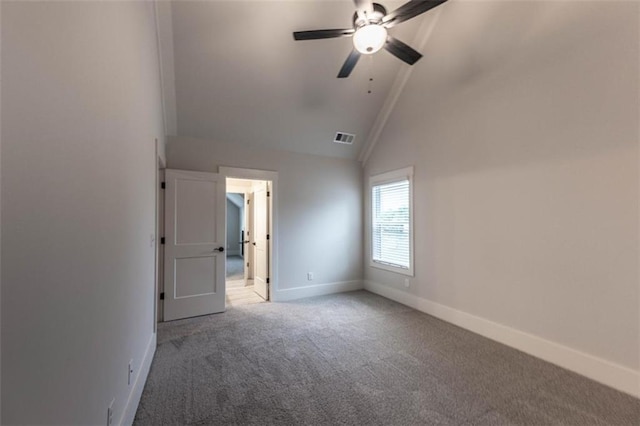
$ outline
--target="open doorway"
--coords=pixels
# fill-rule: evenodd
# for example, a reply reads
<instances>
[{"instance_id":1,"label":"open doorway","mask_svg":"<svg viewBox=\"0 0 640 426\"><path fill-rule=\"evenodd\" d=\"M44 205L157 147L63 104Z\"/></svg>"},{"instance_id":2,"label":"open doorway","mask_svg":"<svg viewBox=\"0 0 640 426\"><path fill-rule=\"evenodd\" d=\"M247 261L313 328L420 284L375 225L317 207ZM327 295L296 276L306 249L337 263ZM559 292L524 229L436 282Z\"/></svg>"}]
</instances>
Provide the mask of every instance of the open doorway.
<instances>
[{"instance_id":1,"label":"open doorway","mask_svg":"<svg viewBox=\"0 0 640 426\"><path fill-rule=\"evenodd\" d=\"M164 190L158 192L157 199L158 255L156 311L158 321L168 321L213 313L224 312L227 307L247 303L241 300L230 304L227 295L225 271L226 256L230 250L234 259L241 258L243 274L233 276L238 292L262 295L253 303L271 300L277 297L278 275L277 234L277 185L278 173L273 171L220 167L217 173L164 169L164 164L160 161L158 175L158 188ZM240 239L226 239L227 182L229 186L229 192L239 194L244 211L240 220ZM257 222L252 216L257 211L267 211L266 215L260 214L262 220ZM247 208L247 204L262 205L262 209ZM237 236L236 232L229 232L229 236Z\"/></svg>"},{"instance_id":2,"label":"open doorway","mask_svg":"<svg viewBox=\"0 0 640 426\"><path fill-rule=\"evenodd\" d=\"M271 211L270 194L271 182L267 180L226 178L227 198L226 230L227 234L226 281L226 306L235 306L265 302L269 300L270 270L270 223Z\"/></svg>"},{"instance_id":3,"label":"open doorway","mask_svg":"<svg viewBox=\"0 0 640 426\"><path fill-rule=\"evenodd\" d=\"M226 198L226 233L227 237L226 276L227 285L232 282L245 280L245 251L246 247L245 240L245 235L247 227L245 216L245 194L227 191Z\"/></svg>"}]
</instances>

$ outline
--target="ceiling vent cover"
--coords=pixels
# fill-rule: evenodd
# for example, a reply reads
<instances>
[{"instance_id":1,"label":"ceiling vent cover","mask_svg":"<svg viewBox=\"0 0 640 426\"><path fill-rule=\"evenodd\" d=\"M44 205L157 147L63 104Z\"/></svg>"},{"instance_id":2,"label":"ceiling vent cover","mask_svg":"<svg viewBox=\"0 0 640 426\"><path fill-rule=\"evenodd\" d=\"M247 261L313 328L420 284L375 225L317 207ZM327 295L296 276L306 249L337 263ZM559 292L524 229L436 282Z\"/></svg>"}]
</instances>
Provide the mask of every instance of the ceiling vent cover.
<instances>
[{"instance_id":1,"label":"ceiling vent cover","mask_svg":"<svg viewBox=\"0 0 640 426\"><path fill-rule=\"evenodd\" d=\"M346 144L350 145L353 144L354 138L355 140L355 136L356 135L347 133L341 132L337 132L335 136L334 141L336 143Z\"/></svg>"}]
</instances>

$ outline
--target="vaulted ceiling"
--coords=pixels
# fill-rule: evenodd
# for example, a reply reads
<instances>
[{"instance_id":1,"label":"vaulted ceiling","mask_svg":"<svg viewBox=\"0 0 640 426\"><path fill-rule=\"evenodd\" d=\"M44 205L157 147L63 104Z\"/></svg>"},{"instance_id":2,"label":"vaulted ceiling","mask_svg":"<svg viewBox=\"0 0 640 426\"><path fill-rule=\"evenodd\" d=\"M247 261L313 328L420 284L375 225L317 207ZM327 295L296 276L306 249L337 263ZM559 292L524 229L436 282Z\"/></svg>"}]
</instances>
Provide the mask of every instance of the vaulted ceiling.
<instances>
[{"instance_id":1,"label":"vaulted ceiling","mask_svg":"<svg viewBox=\"0 0 640 426\"><path fill-rule=\"evenodd\" d=\"M351 38L302 41L293 41L293 31L332 28L350 28L355 7L351 0L331 1L301 1L175 1L161 4L158 14L163 76L165 109L169 135L201 138L243 145L353 159L361 154L386 100L394 95L392 86L410 67L384 50L372 55L363 56L349 78L341 79L335 77L353 46ZM390 34L421 51L416 44L436 9L390 29ZM357 134L352 146L332 142L338 131ZM402 5L403 1L385 1L384 5L389 12ZM422 51L425 56L413 67L419 67L422 61L428 61L428 52Z\"/></svg>"}]
</instances>

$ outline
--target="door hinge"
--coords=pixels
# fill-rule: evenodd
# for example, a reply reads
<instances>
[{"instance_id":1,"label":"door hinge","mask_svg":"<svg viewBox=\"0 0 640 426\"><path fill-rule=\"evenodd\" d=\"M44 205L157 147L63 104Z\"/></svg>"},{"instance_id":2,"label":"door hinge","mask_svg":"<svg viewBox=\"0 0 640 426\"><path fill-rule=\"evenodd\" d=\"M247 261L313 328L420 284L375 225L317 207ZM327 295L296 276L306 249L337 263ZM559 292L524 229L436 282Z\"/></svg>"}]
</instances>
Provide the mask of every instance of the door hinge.
<instances>
[{"instance_id":1,"label":"door hinge","mask_svg":"<svg viewBox=\"0 0 640 426\"><path fill-rule=\"evenodd\" d=\"M161 189L165 189L166 188L166 184L165 182L161 182Z\"/></svg>"},{"instance_id":2,"label":"door hinge","mask_svg":"<svg viewBox=\"0 0 640 426\"><path fill-rule=\"evenodd\" d=\"M161 237L160 242L160 243L164 245L165 243L165 237Z\"/></svg>"},{"instance_id":3,"label":"door hinge","mask_svg":"<svg viewBox=\"0 0 640 426\"><path fill-rule=\"evenodd\" d=\"M249 262L247 262L246 266L249 267Z\"/></svg>"},{"instance_id":4,"label":"door hinge","mask_svg":"<svg viewBox=\"0 0 640 426\"><path fill-rule=\"evenodd\" d=\"M267 233L266 239L269 240L270 239L270 235L268 234Z\"/></svg>"},{"instance_id":5,"label":"door hinge","mask_svg":"<svg viewBox=\"0 0 640 426\"><path fill-rule=\"evenodd\" d=\"M160 300L164 300L165 298L165 294L166 293L162 292L160 294Z\"/></svg>"},{"instance_id":6,"label":"door hinge","mask_svg":"<svg viewBox=\"0 0 640 426\"><path fill-rule=\"evenodd\" d=\"M267 285L268 284L270 284L270 280L268 277L266 280Z\"/></svg>"},{"instance_id":7,"label":"door hinge","mask_svg":"<svg viewBox=\"0 0 640 426\"><path fill-rule=\"evenodd\" d=\"M267 197L270 197L270 191L267 191Z\"/></svg>"},{"instance_id":8,"label":"door hinge","mask_svg":"<svg viewBox=\"0 0 640 426\"><path fill-rule=\"evenodd\" d=\"M248 198L247 203L248 206L250 204L250 200Z\"/></svg>"}]
</instances>

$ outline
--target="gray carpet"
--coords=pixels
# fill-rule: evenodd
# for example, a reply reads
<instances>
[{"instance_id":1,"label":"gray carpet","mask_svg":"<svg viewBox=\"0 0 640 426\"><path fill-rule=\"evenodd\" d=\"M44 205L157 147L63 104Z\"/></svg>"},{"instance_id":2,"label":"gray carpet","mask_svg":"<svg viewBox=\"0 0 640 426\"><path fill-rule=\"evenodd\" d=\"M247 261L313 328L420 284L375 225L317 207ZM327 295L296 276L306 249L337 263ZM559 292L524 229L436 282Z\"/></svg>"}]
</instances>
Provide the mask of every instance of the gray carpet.
<instances>
[{"instance_id":1,"label":"gray carpet","mask_svg":"<svg viewBox=\"0 0 640 426\"><path fill-rule=\"evenodd\" d=\"M241 256L234 255L226 257L226 280L238 280L244 278L244 262Z\"/></svg>"},{"instance_id":2,"label":"gray carpet","mask_svg":"<svg viewBox=\"0 0 640 426\"><path fill-rule=\"evenodd\" d=\"M135 419L135 425L206 424L362 425L640 425L640 401L587 379L404 306L364 291L359 291L283 303L266 303L230 308L226 313L161 324L158 330L158 347Z\"/></svg>"}]
</instances>

